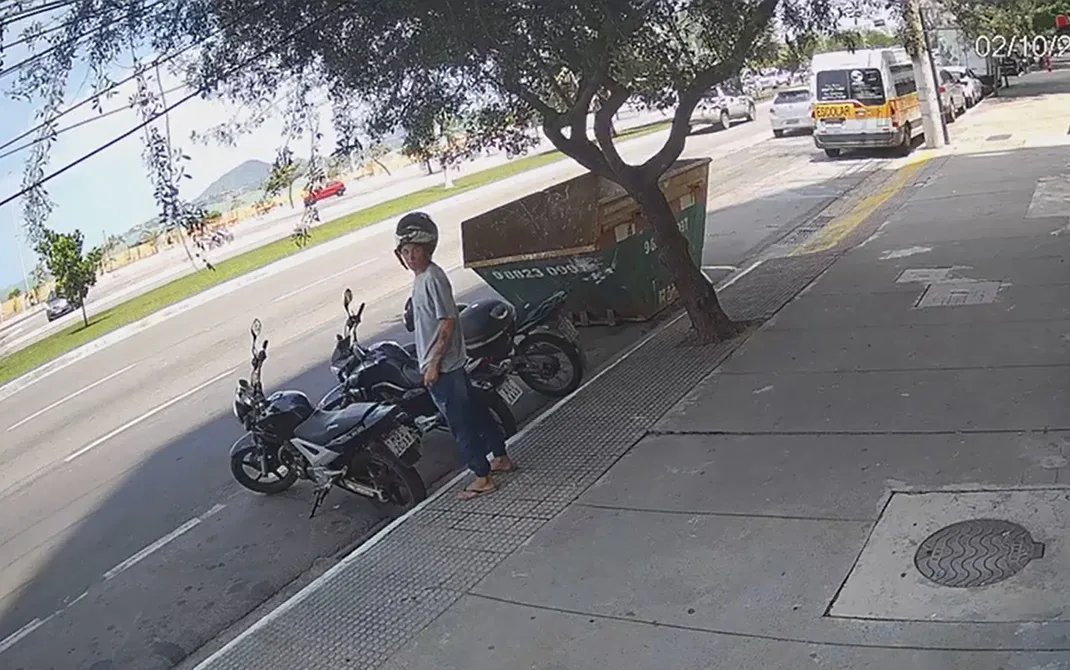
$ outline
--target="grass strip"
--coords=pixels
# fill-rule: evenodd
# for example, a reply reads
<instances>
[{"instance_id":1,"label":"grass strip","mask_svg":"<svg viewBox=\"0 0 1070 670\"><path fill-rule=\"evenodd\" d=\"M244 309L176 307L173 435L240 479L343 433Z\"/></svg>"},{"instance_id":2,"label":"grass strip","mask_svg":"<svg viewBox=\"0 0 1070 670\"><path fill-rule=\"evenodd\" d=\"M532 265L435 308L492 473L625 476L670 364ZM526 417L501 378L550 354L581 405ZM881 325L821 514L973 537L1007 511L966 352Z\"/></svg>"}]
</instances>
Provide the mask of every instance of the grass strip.
<instances>
[{"instance_id":1,"label":"grass strip","mask_svg":"<svg viewBox=\"0 0 1070 670\"><path fill-rule=\"evenodd\" d=\"M90 316L88 327L78 323L56 332L0 359L0 385L112 331L142 319L162 309L231 279L256 270L301 251L288 236L217 263L214 272L204 270L184 276ZM553 150L512 160L500 165L457 178L452 188L431 187L392 199L326 222L314 228L308 248L339 237L371 224L433 203L440 200L567 158L560 151ZM617 140L631 139L668 128L670 120L631 128L619 133Z\"/></svg>"}]
</instances>

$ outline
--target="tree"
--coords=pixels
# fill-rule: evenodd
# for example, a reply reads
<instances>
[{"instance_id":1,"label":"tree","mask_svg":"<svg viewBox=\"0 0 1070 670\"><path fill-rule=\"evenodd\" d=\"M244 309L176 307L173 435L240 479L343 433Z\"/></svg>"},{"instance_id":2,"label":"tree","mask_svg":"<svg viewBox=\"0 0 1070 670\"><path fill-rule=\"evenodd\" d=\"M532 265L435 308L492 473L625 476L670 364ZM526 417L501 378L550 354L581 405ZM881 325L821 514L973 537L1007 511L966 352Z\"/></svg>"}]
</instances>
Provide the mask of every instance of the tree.
<instances>
[{"instance_id":1,"label":"tree","mask_svg":"<svg viewBox=\"0 0 1070 670\"><path fill-rule=\"evenodd\" d=\"M366 153L367 159L377 165L390 177L391 171L381 160L390 153L390 148L381 142L373 142L368 148Z\"/></svg>"},{"instance_id":2,"label":"tree","mask_svg":"<svg viewBox=\"0 0 1070 670\"><path fill-rule=\"evenodd\" d=\"M299 166L293 159L292 152L287 148L282 148L272 166L272 170L264 184L263 188L265 193L268 197L274 197L286 191L291 209L295 207L293 196L293 186L299 175Z\"/></svg>"},{"instance_id":3,"label":"tree","mask_svg":"<svg viewBox=\"0 0 1070 670\"><path fill-rule=\"evenodd\" d=\"M781 27L791 35L832 30L840 14L833 0L542 0L534 4L505 0L281 0L249 10L248 5L230 0L139 0L140 12L130 12L129 3L74 3L63 25L77 26L66 39L83 49L94 72L108 72L116 56L115 44L126 41L164 51L197 42L196 61L187 71L195 88L248 105L291 91L302 104L286 106L287 114L307 114L313 92L326 91L332 101L340 144L354 147L353 100L365 105L364 131L375 141L401 130L431 150L442 135L441 119L465 119L464 150L494 147L516 156L532 144L530 127L537 125L557 148L589 170L621 186L638 201L658 247L658 258L671 274L693 324L703 342L731 336L739 329L723 312L713 288L692 259L658 181L683 152L694 107L710 88L737 75L778 13ZM675 111L666 144L640 164L628 164L612 140L612 118L625 102L631 99ZM32 75L21 78L19 92L40 101L52 101L70 77L72 49L28 67ZM291 185L289 169L278 165L276 186ZM587 118L596 110L593 138L587 131Z\"/></svg>"},{"instance_id":4,"label":"tree","mask_svg":"<svg viewBox=\"0 0 1070 670\"><path fill-rule=\"evenodd\" d=\"M22 294L22 289L18 287L14 287L10 289L7 295L7 300L15 300L19 298Z\"/></svg>"},{"instance_id":5,"label":"tree","mask_svg":"<svg viewBox=\"0 0 1070 670\"><path fill-rule=\"evenodd\" d=\"M104 252L99 248L94 248L83 254L84 237L79 229L71 233L59 233L46 228L42 232L41 237L35 248L56 281L56 292L81 309L84 324L87 328L89 324L85 306L85 300L90 289L97 282L97 270Z\"/></svg>"}]
</instances>

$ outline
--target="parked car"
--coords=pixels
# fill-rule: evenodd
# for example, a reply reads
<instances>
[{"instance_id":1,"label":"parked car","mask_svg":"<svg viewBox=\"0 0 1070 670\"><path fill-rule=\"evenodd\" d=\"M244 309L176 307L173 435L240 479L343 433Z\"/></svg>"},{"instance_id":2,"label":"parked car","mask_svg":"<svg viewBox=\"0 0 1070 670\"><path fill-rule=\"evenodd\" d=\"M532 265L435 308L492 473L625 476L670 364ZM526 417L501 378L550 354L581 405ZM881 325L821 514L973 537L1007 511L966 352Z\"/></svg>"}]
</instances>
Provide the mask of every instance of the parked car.
<instances>
[{"instance_id":1,"label":"parked car","mask_svg":"<svg viewBox=\"0 0 1070 670\"><path fill-rule=\"evenodd\" d=\"M334 180L329 182L322 187L310 193L307 193L304 198L304 203L306 207L329 197L340 197L345 194L346 188L344 183L338 180Z\"/></svg>"},{"instance_id":2,"label":"parked car","mask_svg":"<svg viewBox=\"0 0 1070 670\"><path fill-rule=\"evenodd\" d=\"M943 68L952 74L962 86L967 102L967 106L972 107L982 100L983 96L983 85L980 77L975 74L970 68L962 66L946 66Z\"/></svg>"},{"instance_id":3,"label":"parked car","mask_svg":"<svg viewBox=\"0 0 1070 670\"><path fill-rule=\"evenodd\" d=\"M48 298L45 306L46 318L51 322L76 310L77 306L70 302L66 298L53 293Z\"/></svg>"},{"instance_id":4,"label":"parked car","mask_svg":"<svg viewBox=\"0 0 1070 670\"><path fill-rule=\"evenodd\" d=\"M753 98L745 93L740 82L733 80L714 87L703 98L696 107L692 117L692 123L707 123L719 126L723 129L729 128L732 122L741 120L752 121L756 116L756 107Z\"/></svg>"},{"instance_id":5,"label":"parked car","mask_svg":"<svg viewBox=\"0 0 1070 670\"><path fill-rule=\"evenodd\" d=\"M952 122L967 110L966 96L963 87L951 72L944 68L939 68L939 95L945 118L948 123Z\"/></svg>"},{"instance_id":6,"label":"parked car","mask_svg":"<svg viewBox=\"0 0 1070 670\"><path fill-rule=\"evenodd\" d=\"M812 115L813 105L812 97L808 88L797 87L778 92L772 102L770 110L770 121L774 136L781 137L787 133L796 131L813 132L815 122Z\"/></svg>"}]
</instances>

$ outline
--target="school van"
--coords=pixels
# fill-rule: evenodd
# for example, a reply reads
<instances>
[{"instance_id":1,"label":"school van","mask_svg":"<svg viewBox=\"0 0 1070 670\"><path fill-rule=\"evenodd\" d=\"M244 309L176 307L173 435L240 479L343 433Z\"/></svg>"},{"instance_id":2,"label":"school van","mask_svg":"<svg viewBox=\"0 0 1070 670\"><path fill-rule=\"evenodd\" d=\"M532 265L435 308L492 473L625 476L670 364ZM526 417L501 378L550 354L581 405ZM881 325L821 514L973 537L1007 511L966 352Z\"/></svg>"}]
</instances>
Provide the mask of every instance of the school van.
<instances>
[{"instance_id":1,"label":"school van","mask_svg":"<svg viewBox=\"0 0 1070 670\"><path fill-rule=\"evenodd\" d=\"M907 52L901 47L814 54L811 65L811 88L814 100L813 114L815 123L813 136L816 146L831 157L839 156L844 149L896 148L904 155L910 153L915 138L923 134L922 118L913 66Z\"/></svg>"}]
</instances>

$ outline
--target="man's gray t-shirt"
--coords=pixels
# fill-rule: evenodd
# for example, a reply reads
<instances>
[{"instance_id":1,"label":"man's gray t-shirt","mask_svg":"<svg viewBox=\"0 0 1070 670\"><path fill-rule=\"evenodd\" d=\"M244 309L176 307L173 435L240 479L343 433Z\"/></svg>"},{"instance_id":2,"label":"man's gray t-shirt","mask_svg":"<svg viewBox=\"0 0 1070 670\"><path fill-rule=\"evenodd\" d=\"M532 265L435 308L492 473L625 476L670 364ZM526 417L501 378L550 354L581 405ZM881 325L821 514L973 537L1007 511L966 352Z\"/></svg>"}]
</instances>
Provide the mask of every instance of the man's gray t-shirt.
<instances>
[{"instance_id":1,"label":"man's gray t-shirt","mask_svg":"<svg viewBox=\"0 0 1070 670\"><path fill-rule=\"evenodd\" d=\"M426 371L429 355L434 345L440 319L451 318L458 319L442 357L440 368L440 372L447 373L462 367L467 359L459 319L459 312L454 298L451 284L445 271L435 263L431 263L425 271L415 276L412 297L415 338L415 342L421 371Z\"/></svg>"}]
</instances>

